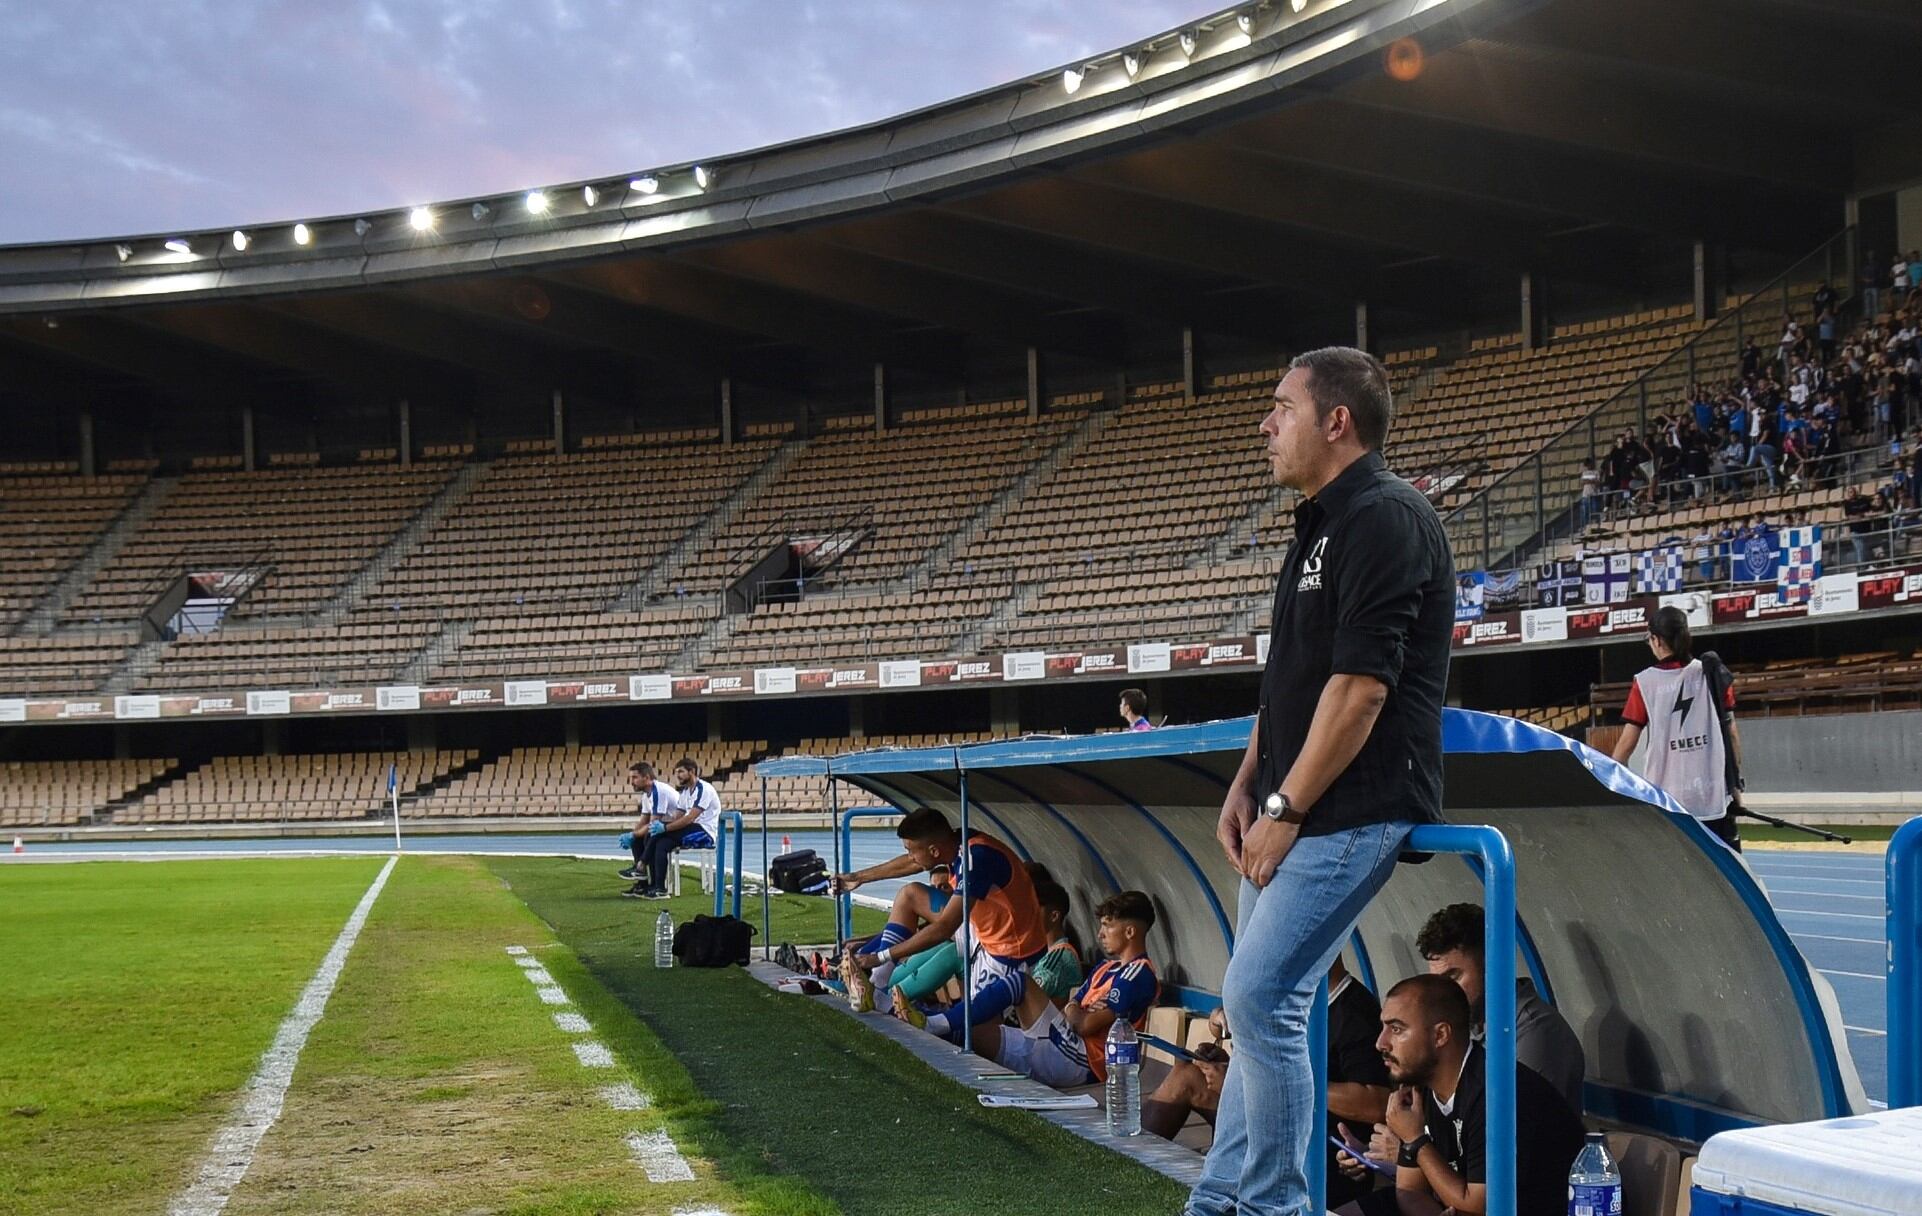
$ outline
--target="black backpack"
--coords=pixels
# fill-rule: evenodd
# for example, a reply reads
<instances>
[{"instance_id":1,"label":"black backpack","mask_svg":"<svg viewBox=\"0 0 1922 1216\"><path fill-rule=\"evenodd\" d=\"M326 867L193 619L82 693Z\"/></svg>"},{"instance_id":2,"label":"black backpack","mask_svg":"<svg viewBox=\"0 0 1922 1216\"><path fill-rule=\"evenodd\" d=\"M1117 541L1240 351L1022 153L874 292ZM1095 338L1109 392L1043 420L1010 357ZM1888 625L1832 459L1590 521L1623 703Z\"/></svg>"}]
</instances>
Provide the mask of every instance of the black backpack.
<instances>
[{"instance_id":1,"label":"black backpack","mask_svg":"<svg viewBox=\"0 0 1922 1216\"><path fill-rule=\"evenodd\" d=\"M827 893L829 885L827 863L811 848L778 855L769 864L769 880L772 886L784 892L821 895Z\"/></svg>"},{"instance_id":2,"label":"black backpack","mask_svg":"<svg viewBox=\"0 0 1922 1216\"><path fill-rule=\"evenodd\" d=\"M675 931L672 947L673 956L685 967L723 967L748 964L751 940L755 932L753 927L733 916L714 917L699 913L692 921L684 923Z\"/></svg>"}]
</instances>

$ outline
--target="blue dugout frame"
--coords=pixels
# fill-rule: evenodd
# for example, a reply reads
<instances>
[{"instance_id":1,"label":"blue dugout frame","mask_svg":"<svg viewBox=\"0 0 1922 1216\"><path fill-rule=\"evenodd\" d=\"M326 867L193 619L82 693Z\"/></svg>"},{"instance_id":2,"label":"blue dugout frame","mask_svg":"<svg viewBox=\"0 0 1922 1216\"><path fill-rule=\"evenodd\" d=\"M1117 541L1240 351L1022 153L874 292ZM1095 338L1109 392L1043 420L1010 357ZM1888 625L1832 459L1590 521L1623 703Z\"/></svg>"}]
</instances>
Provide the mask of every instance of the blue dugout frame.
<instances>
[{"instance_id":1,"label":"blue dugout frame","mask_svg":"<svg viewBox=\"0 0 1922 1216\"><path fill-rule=\"evenodd\" d=\"M1891 1108L1922 1106L1922 817L1910 818L1893 836L1886 856L1887 1010L1889 1101Z\"/></svg>"}]
</instances>

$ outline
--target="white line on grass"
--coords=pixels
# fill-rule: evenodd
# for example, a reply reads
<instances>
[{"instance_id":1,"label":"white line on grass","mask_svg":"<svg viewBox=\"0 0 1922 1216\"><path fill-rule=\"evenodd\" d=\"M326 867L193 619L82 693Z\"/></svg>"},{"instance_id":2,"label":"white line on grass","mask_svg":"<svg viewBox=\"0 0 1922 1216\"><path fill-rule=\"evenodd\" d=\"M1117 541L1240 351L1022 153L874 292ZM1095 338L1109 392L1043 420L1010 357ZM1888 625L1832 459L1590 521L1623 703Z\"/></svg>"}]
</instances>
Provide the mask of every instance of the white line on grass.
<instances>
[{"instance_id":1,"label":"white line on grass","mask_svg":"<svg viewBox=\"0 0 1922 1216\"><path fill-rule=\"evenodd\" d=\"M538 987L554 986L555 982L550 973L546 971L544 967L537 965L524 968L521 973L531 982Z\"/></svg>"},{"instance_id":2,"label":"white line on grass","mask_svg":"<svg viewBox=\"0 0 1922 1216\"><path fill-rule=\"evenodd\" d=\"M526 947L515 945L505 947L505 952L511 956L525 956L527 953Z\"/></svg>"},{"instance_id":3,"label":"white line on grass","mask_svg":"<svg viewBox=\"0 0 1922 1216\"><path fill-rule=\"evenodd\" d=\"M553 1005L568 1005L568 999L563 989L556 986L536 988L537 995L544 1004Z\"/></svg>"},{"instance_id":4,"label":"white line on grass","mask_svg":"<svg viewBox=\"0 0 1922 1216\"><path fill-rule=\"evenodd\" d=\"M224 1210L233 1191L247 1172L261 1140L278 1118L299 1057L312 1029L323 1013L346 960L398 858L389 858L354 910L328 953L281 1025L248 1084L239 1109L217 1133L194 1182L170 1204L169 1216L214 1216Z\"/></svg>"},{"instance_id":5,"label":"white line on grass","mask_svg":"<svg viewBox=\"0 0 1922 1216\"><path fill-rule=\"evenodd\" d=\"M524 955L516 957L513 961L520 967L524 969L530 969L542 967L541 961L531 956Z\"/></svg>"},{"instance_id":6,"label":"white line on grass","mask_svg":"<svg viewBox=\"0 0 1922 1216\"><path fill-rule=\"evenodd\" d=\"M694 1181L694 1173L666 1131L655 1131L650 1133L628 1132L626 1142L634 1159L642 1168L651 1182Z\"/></svg>"},{"instance_id":7,"label":"white line on grass","mask_svg":"<svg viewBox=\"0 0 1922 1216\"><path fill-rule=\"evenodd\" d=\"M611 1052L604 1044L589 1042L575 1042L571 1044L573 1051L582 1066L587 1068L610 1069L615 1067L616 1063Z\"/></svg>"},{"instance_id":8,"label":"white line on grass","mask_svg":"<svg viewBox=\"0 0 1922 1216\"><path fill-rule=\"evenodd\" d=\"M628 1111L650 1109L652 1100L631 1083L622 1083L603 1087L596 1092L610 1109Z\"/></svg>"},{"instance_id":9,"label":"white line on grass","mask_svg":"<svg viewBox=\"0 0 1922 1216\"><path fill-rule=\"evenodd\" d=\"M591 1032L592 1028L590 1022L583 1016L577 1013L567 1012L560 1012L553 1015L554 1022L558 1028L565 1032L579 1034Z\"/></svg>"}]
</instances>

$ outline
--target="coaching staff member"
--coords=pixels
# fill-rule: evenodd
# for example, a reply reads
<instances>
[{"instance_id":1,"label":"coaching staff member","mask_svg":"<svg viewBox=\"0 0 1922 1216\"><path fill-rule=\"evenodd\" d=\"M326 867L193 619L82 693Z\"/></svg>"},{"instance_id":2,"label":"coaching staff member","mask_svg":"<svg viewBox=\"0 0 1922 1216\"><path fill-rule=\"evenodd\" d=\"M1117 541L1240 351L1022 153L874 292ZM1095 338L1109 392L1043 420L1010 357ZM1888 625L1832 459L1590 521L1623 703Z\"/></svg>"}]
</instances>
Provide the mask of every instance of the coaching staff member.
<instances>
[{"instance_id":1,"label":"coaching staff member","mask_svg":"<svg viewBox=\"0 0 1922 1216\"><path fill-rule=\"evenodd\" d=\"M1223 1001L1238 1049L1220 1099L1216 1138L1186 1210L1193 1216L1295 1216L1309 1209L1303 1158L1325 1131L1310 1118L1314 1099L1306 1035L1307 1013L1317 987L1369 900L1385 882L1413 825L1440 820L1441 712L1454 617L1454 572L1443 526L1426 498L1386 468L1380 454L1394 410L1382 363L1356 348L1325 348L1294 358L1260 427L1275 480L1304 494L1277 586L1257 721L1219 817L1218 838L1241 876L1236 947L1224 980Z\"/></svg>"}]
</instances>

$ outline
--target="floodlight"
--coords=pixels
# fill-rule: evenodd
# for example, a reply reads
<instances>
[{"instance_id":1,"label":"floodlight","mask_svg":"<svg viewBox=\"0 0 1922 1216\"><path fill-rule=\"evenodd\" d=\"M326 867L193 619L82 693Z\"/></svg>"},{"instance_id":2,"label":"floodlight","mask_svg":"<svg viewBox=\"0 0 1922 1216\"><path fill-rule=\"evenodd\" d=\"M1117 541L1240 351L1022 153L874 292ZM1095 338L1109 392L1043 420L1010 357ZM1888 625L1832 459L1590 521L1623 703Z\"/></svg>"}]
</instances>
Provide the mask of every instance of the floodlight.
<instances>
[{"instance_id":1,"label":"floodlight","mask_svg":"<svg viewBox=\"0 0 1922 1216\"><path fill-rule=\"evenodd\" d=\"M1065 92L1070 95L1075 94L1082 85L1086 72L1086 67L1065 69L1062 74L1062 85Z\"/></svg>"},{"instance_id":2,"label":"floodlight","mask_svg":"<svg viewBox=\"0 0 1922 1216\"><path fill-rule=\"evenodd\" d=\"M130 259L133 253L133 249L129 244L121 243L114 246L117 258L120 262L124 263Z\"/></svg>"},{"instance_id":3,"label":"floodlight","mask_svg":"<svg viewBox=\"0 0 1922 1216\"><path fill-rule=\"evenodd\" d=\"M697 189L706 190L710 184L711 178L709 171L699 164L692 167L692 175Z\"/></svg>"},{"instance_id":4,"label":"floodlight","mask_svg":"<svg viewBox=\"0 0 1922 1216\"><path fill-rule=\"evenodd\" d=\"M1252 37L1253 30L1255 23L1255 15L1253 9L1236 14L1236 25L1241 33Z\"/></svg>"},{"instance_id":5,"label":"floodlight","mask_svg":"<svg viewBox=\"0 0 1922 1216\"><path fill-rule=\"evenodd\" d=\"M549 199L545 192L540 190L529 191L525 198L524 203L527 211L532 214L537 215L545 214L549 208Z\"/></svg>"},{"instance_id":6,"label":"floodlight","mask_svg":"<svg viewBox=\"0 0 1922 1216\"><path fill-rule=\"evenodd\" d=\"M1182 31L1178 38L1179 47L1184 58L1192 59L1197 47L1197 37L1193 31Z\"/></svg>"},{"instance_id":7,"label":"floodlight","mask_svg":"<svg viewBox=\"0 0 1922 1216\"><path fill-rule=\"evenodd\" d=\"M170 252L184 256L191 255L192 251L190 243L185 238L171 238L164 243L164 247Z\"/></svg>"},{"instance_id":8,"label":"floodlight","mask_svg":"<svg viewBox=\"0 0 1922 1216\"><path fill-rule=\"evenodd\" d=\"M1298 14L1304 10L1307 5L1308 0L1290 0L1290 5L1291 11Z\"/></svg>"},{"instance_id":9,"label":"floodlight","mask_svg":"<svg viewBox=\"0 0 1922 1216\"><path fill-rule=\"evenodd\" d=\"M646 175L630 181L630 188L642 194L651 195L655 194L659 188L659 181L654 175Z\"/></svg>"},{"instance_id":10,"label":"floodlight","mask_svg":"<svg viewBox=\"0 0 1922 1216\"><path fill-rule=\"evenodd\" d=\"M1122 63L1125 73L1131 80L1137 76L1142 66L1145 56L1144 51L1131 51L1123 54Z\"/></svg>"},{"instance_id":11,"label":"floodlight","mask_svg":"<svg viewBox=\"0 0 1922 1216\"><path fill-rule=\"evenodd\" d=\"M354 230L357 236L365 237L371 231L372 225L371 221L363 217L355 220L354 225Z\"/></svg>"},{"instance_id":12,"label":"floodlight","mask_svg":"<svg viewBox=\"0 0 1922 1216\"><path fill-rule=\"evenodd\" d=\"M591 208L599 201L599 190L591 184L582 187L582 197L584 205Z\"/></svg>"},{"instance_id":13,"label":"floodlight","mask_svg":"<svg viewBox=\"0 0 1922 1216\"><path fill-rule=\"evenodd\" d=\"M416 206L410 210L408 222L411 228L417 232L427 232L433 229L435 222L434 213L426 206Z\"/></svg>"},{"instance_id":14,"label":"floodlight","mask_svg":"<svg viewBox=\"0 0 1922 1216\"><path fill-rule=\"evenodd\" d=\"M295 223L292 232L293 239L297 246L306 246L311 243L312 235L310 228L304 223Z\"/></svg>"},{"instance_id":15,"label":"floodlight","mask_svg":"<svg viewBox=\"0 0 1922 1216\"><path fill-rule=\"evenodd\" d=\"M477 201L470 207L470 214L475 222L481 222L490 214L491 210L486 203Z\"/></svg>"},{"instance_id":16,"label":"floodlight","mask_svg":"<svg viewBox=\"0 0 1922 1216\"><path fill-rule=\"evenodd\" d=\"M233 249L237 252L245 252L251 243L251 239L247 233L241 230L234 230L231 236L231 242Z\"/></svg>"}]
</instances>

